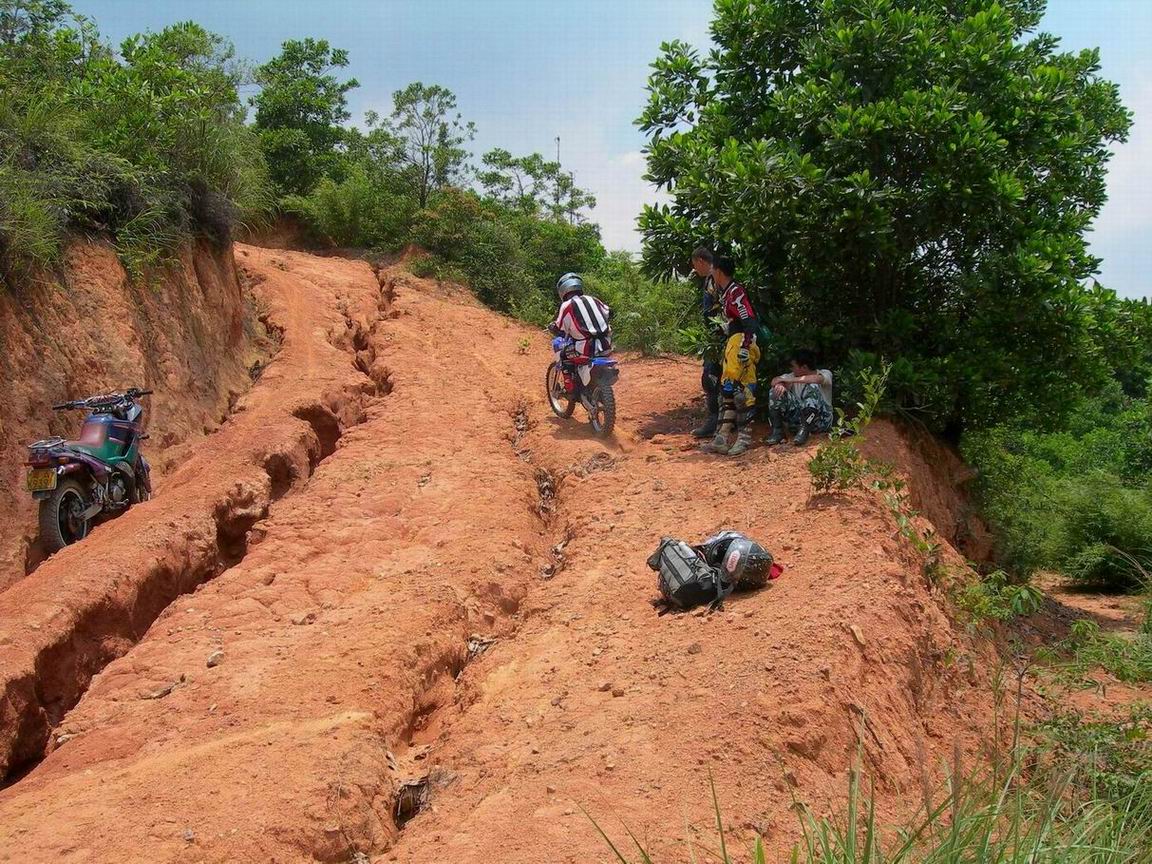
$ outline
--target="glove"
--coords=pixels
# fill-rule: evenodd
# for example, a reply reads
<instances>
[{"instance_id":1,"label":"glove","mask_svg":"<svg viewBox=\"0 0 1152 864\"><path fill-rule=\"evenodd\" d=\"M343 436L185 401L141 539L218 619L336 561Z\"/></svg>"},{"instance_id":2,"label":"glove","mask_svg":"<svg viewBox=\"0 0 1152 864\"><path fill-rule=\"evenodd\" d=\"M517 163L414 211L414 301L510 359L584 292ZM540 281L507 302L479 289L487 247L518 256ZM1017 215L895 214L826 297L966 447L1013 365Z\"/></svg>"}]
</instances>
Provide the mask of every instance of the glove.
<instances>
[{"instance_id":1,"label":"glove","mask_svg":"<svg viewBox=\"0 0 1152 864\"><path fill-rule=\"evenodd\" d=\"M749 350L745 347L741 347L737 352L737 359L742 364L749 362L750 358Z\"/></svg>"},{"instance_id":2,"label":"glove","mask_svg":"<svg viewBox=\"0 0 1152 864\"><path fill-rule=\"evenodd\" d=\"M557 327L555 323L550 323L547 328L548 332L554 335L560 335L561 331L559 327Z\"/></svg>"}]
</instances>

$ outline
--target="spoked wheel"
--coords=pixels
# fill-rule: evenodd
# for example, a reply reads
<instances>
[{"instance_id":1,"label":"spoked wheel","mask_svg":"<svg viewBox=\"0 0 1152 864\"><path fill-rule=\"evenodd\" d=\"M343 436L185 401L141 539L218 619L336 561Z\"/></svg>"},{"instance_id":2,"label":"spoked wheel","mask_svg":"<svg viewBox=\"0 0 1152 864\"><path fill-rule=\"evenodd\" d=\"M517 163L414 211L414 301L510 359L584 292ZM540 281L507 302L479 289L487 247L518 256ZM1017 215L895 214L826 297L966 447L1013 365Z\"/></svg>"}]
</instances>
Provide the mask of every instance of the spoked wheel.
<instances>
[{"instance_id":1,"label":"spoked wheel","mask_svg":"<svg viewBox=\"0 0 1152 864\"><path fill-rule=\"evenodd\" d=\"M564 387L563 375L558 363L554 362L549 365L546 374L546 391L550 407L557 416L564 417L570 417L575 410L576 402L574 395L567 392Z\"/></svg>"},{"instance_id":2,"label":"spoked wheel","mask_svg":"<svg viewBox=\"0 0 1152 864\"><path fill-rule=\"evenodd\" d=\"M613 433L616 417L616 407L614 393L611 384L601 384L594 389L591 400L590 422L595 434L601 437L608 437Z\"/></svg>"},{"instance_id":3,"label":"spoked wheel","mask_svg":"<svg viewBox=\"0 0 1152 864\"><path fill-rule=\"evenodd\" d=\"M41 501L39 508L39 525L41 540L48 554L53 554L61 549L86 537L90 527L89 522L83 515L87 507L83 487L73 480L64 480L49 498Z\"/></svg>"}]
</instances>

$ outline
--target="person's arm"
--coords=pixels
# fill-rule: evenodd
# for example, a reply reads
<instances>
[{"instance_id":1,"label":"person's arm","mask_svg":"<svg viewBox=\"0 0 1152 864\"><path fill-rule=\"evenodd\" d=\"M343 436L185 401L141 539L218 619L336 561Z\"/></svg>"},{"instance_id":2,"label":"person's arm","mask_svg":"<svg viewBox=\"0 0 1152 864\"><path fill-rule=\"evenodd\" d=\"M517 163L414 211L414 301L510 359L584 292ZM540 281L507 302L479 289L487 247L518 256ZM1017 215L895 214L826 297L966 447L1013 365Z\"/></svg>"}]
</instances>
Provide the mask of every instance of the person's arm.
<instances>
[{"instance_id":1,"label":"person's arm","mask_svg":"<svg viewBox=\"0 0 1152 864\"><path fill-rule=\"evenodd\" d=\"M565 326L565 318L570 317L571 309L571 300L566 300L561 303L556 319L549 328L550 331L558 335L566 333Z\"/></svg>"},{"instance_id":2,"label":"person's arm","mask_svg":"<svg viewBox=\"0 0 1152 864\"><path fill-rule=\"evenodd\" d=\"M799 376L791 375L789 383L802 384L825 384L825 377L820 371L808 374Z\"/></svg>"},{"instance_id":3,"label":"person's arm","mask_svg":"<svg viewBox=\"0 0 1152 864\"><path fill-rule=\"evenodd\" d=\"M734 313L733 331L743 333L742 348L746 351L750 346L758 328L758 323L746 291L742 285L736 285L729 302Z\"/></svg>"}]
</instances>

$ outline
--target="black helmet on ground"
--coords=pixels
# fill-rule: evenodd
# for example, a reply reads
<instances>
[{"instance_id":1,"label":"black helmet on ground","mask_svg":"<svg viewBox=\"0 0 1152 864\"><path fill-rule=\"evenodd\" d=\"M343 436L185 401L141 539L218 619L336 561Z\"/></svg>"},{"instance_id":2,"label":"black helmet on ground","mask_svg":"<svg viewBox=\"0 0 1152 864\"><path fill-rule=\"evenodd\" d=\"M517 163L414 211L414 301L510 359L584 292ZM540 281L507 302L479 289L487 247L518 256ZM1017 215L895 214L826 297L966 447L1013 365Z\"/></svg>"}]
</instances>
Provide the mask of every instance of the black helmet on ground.
<instances>
[{"instance_id":1,"label":"black helmet on ground","mask_svg":"<svg viewBox=\"0 0 1152 864\"><path fill-rule=\"evenodd\" d=\"M724 578L729 584L743 588L759 588L765 586L771 577L771 570L774 559L772 555L758 543L743 537L738 537L730 542L724 556L721 566Z\"/></svg>"}]
</instances>

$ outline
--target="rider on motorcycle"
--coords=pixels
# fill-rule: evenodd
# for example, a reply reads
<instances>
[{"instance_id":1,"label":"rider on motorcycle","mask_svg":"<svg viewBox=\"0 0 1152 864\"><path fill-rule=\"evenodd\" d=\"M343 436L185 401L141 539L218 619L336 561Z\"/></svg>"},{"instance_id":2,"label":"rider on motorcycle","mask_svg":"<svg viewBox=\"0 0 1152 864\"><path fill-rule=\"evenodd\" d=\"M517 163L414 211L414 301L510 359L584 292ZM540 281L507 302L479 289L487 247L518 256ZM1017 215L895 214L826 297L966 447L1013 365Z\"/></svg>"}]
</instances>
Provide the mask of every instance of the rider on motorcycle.
<instances>
[{"instance_id":1,"label":"rider on motorcycle","mask_svg":"<svg viewBox=\"0 0 1152 864\"><path fill-rule=\"evenodd\" d=\"M567 335L573 341L560 358L566 392L571 393L576 389L572 372L577 369L583 384L588 385L590 378L589 364L595 357L609 355L612 350L611 309L604 303L593 296L584 294L584 283L578 274L569 272L561 276L556 284L556 291L561 302L556 319L549 327L550 333Z\"/></svg>"}]
</instances>

